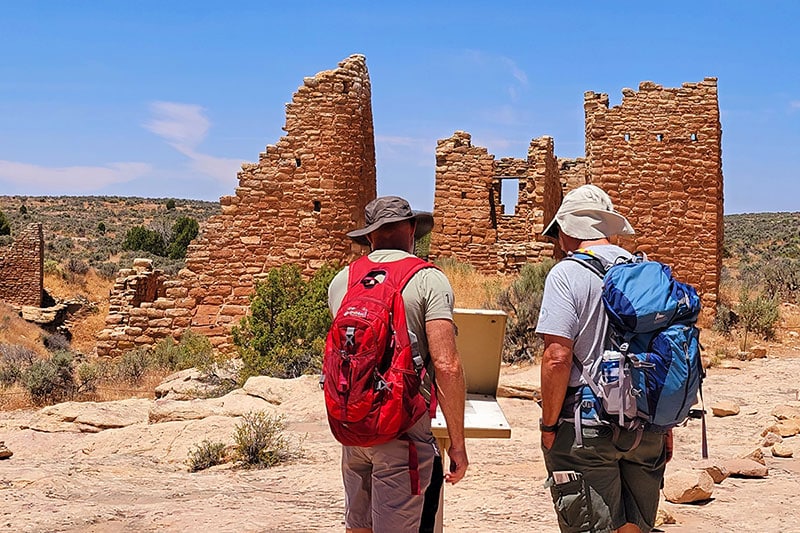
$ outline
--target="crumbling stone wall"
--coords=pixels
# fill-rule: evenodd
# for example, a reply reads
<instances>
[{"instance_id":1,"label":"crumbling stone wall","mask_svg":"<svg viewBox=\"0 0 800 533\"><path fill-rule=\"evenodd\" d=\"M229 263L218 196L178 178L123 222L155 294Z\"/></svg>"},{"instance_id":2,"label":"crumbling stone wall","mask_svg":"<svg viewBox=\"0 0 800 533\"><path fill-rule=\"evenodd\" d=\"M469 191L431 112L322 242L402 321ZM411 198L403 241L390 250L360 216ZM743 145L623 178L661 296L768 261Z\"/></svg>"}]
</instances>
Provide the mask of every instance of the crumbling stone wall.
<instances>
[{"instance_id":1,"label":"crumbling stone wall","mask_svg":"<svg viewBox=\"0 0 800 533\"><path fill-rule=\"evenodd\" d=\"M632 247L647 253L649 257L670 263L677 277L694 285L701 295L704 308L713 314L718 298L719 280L722 264L723 224L723 186L721 156L721 131L716 78L706 78L700 83L685 83L679 88L666 88L651 82L641 82L638 92L624 88L622 104L609 109L608 95L591 92L585 93L587 171L590 181L608 191L619 211L628 216L637 233Z\"/></svg>"},{"instance_id":2,"label":"crumbling stone wall","mask_svg":"<svg viewBox=\"0 0 800 533\"><path fill-rule=\"evenodd\" d=\"M96 347L98 356L116 356L141 345L151 345L159 340L172 335L175 330L184 330L189 324L190 320L188 311L174 308L174 299L167 297L170 289L177 282L169 282L162 270L154 269L152 260L140 258L134 260L133 268L120 270L111 291L109 298L109 312L106 318L106 327L98 334Z\"/></svg>"},{"instance_id":3,"label":"crumbling stone wall","mask_svg":"<svg viewBox=\"0 0 800 533\"><path fill-rule=\"evenodd\" d=\"M430 253L432 258L449 257L471 264L480 271L488 273L516 271L525 263L553 255L553 245L540 237L544 222L553 216L560 202L561 190L552 137L543 137L531 141L527 159L504 158L497 160L485 148L472 146L470 133L458 131L451 138L438 141L436 155L436 182L434 204L435 227L431 239ZM508 211L502 196L502 184L503 180L513 180L518 183L519 193L513 215Z\"/></svg>"},{"instance_id":4,"label":"crumbling stone wall","mask_svg":"<svg viewBox=\"0 0 800 533\"><path fill-rule=\"evenodd\" d=\"M188 313L191 328L207 337L222 351L231 351L230 329L247 313L255 282L272 268L285 263L296 263L309 275L324 263L350 260L365 251L345 236L346 232L364 224L364 206L376 196L375 155L370 81L364 56L354 55L341 62L337 68L306 78L286 107L285 135L275 145L268 145L255 164L245 163L238 174L239 184L234 195L220 198L222 213L207 220L201 236L188 247L185 270L180 271L177 286L167 288L166 293L177 313Z\"/></svg>"},{"instance_id":5,"label":"crumbling stone wall","mask_svg":"<svg viewBox=\"0 0 800 533\"><path fill-rule=\"evenodd\" d=\"M562 193L565 194L571 190L588 183L588 178L585 158L558 158L559 177L562 187Z\"/></svg>"},{"instance_id":6,"label":"crumbling stone wall","mask_svg":"<svg viewBox=\"0 0 800 533\"><path fill-rule=\"evenodd\" d=\"M43 282L43 265L44 249L43 232L41 223L31 223L23 230L19 232L10 246L0 249L0 300L13 305L41 307L44 293Z\"/></svg>"}]
</instances>

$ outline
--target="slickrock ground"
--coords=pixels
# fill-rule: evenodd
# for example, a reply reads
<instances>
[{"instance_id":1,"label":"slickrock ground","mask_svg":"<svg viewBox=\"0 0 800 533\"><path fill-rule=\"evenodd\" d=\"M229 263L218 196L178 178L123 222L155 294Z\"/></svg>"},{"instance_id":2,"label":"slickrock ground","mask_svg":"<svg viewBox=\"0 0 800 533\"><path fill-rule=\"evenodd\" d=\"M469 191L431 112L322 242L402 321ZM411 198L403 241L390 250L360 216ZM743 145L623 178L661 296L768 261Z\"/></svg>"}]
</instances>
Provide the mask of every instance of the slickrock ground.
<instances>
[{"instance_id":1,"label":"slickrock ground","mask_svg":"<svg viewBox=\"0 0 800 533\"><path fill-rule=\"evenodd\" d=\"M284 381L262 378L223 398L190 402L134 400L104 404L64 404L37 411L0 412L0 437L15 454L0 463L0 531L148 532L155 531L253 532L258 531L342 531L342 494L338 467L339 448L328 432L321 397L314 378ZM512 398L498 399L513 429L511 440L470 440L470 469L463 483L445 489L445 526L448 531L555 532L557 528L549 496L542 484L545 476L536 424L540 413L534 401ZM800 437L788 437L782 443L795 450L795 458L776 458L764 448L769 477L762 479L729 478L714 486L713 499L701 504L686 505L662 504L678 524L660 526L665 531L800 532L800 459ZM800 359L795 355L772 356L767 359L732 363L733 368L713 368L705 385L706 404L729 399L741 407L740 415L708 418L711 457L718 460L747 455L761 444L760 432L773 421L772 408L797 399ZM267 470L234 470L222 467L190 474L183 463L190 448L204 439L232 442L233 429L240 415L255 408L286 414L291 438L304 438L305 458ZM676 456L668 470L689 469L700 456L700 422L691 420L688 427L676 429ZM504 369L501 381L508 384L538 384L538 368Z\"/></svg>"}]
</instances>

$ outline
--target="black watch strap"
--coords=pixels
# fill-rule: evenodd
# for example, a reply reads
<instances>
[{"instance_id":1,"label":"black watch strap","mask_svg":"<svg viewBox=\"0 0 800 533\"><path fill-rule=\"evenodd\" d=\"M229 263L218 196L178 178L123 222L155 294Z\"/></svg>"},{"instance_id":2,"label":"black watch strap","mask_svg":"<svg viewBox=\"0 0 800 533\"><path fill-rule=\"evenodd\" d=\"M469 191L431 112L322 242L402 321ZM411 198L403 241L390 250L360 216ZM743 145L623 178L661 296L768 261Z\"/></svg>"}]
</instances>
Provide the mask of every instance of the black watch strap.
<instances>
[{"instance_id":1,"label":"black watch strap","mask_svg":"<svg viewBox=\"0 0 800 533\"><path fill-rule=\"evenodd\" d=\"M552 433L556 432L558 428L558 423L557 423L553 425L548 425L544 424L542 419L540 417L539 424L539 428L541 432L545 432Z\"/></svg>"}]
</instances>

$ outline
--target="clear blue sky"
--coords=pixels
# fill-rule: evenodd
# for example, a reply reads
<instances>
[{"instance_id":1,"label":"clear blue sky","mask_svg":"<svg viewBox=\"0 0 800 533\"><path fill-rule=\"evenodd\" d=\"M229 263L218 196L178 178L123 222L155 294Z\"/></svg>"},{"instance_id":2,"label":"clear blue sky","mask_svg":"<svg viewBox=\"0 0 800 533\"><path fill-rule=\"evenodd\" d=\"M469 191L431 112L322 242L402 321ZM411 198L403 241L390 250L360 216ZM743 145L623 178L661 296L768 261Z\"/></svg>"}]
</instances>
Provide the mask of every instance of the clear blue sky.
<instances>
[{"instance_id":1,"label":"clear blue sky","mask_svg":"<svg viewBox=\"0 0 800 533\"><path fill-rule=\"evenodd\" d=\"M3 1L0 19L0 194L53 195L108 195L215 199L234 192L239 163L258 160L258 153L281 137L285 105L304 78L332 67L353 52L366 55L372 82L379 194L401 194L419 208L432 208L436 141L462 129L498 157L524 157L531 138L551 134L559 157L584 155L583 92L608 92L613 106L621 102L621 90L647 80L669 87L718 76L722 123L726 213L800 210L800 1L734 1L608 2L586 1L452 2L160 1Z\"/></svg>"}]
</instances>

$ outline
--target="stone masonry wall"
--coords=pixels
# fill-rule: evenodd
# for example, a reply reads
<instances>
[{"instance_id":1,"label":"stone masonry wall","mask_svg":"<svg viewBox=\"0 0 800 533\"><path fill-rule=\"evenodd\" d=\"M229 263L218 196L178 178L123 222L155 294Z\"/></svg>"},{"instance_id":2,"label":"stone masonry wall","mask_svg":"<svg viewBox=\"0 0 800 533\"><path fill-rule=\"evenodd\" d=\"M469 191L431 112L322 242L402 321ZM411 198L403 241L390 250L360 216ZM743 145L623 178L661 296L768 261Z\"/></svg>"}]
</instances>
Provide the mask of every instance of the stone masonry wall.
<instances>
[{"instance_id":1,"label":"stone masonry wall","mask_svg":"<svg viewBox=\"0 0 800 533\"><path fill-rule=\"evenodd\" d=\"M527 159L504 158L497 160L484 148L472 146L470 134L456 131L452 138L438 141L434 209L435 225L431 240L431 257L436 258L449 256L472 265L480 271L490 273L517 271L524 263L553 255L553 245L540 237L545 217L552 217L560 202L561 191L552 138L542 137L531 142ZM518 180L519 192L514 214L507 213L502 196L502 181L506 179Z\"/></svg>"},{"instance_id":2,"label":"stone masonry wall","mask_svg":"<svg viewBox=\"0 0 800 533\"><path fill-rule=\"evenodd\" d=\"M0 248L0 300L13 305L41 307L44 292L43 281L43 269L44 247L43 232L41 223L31 223L18 234L11 245L5 248Z\"/></svg>"},{"instance_id":3,"label":"stone masonry wall","mask_svg":"<svg viewBox=\"0 0 800 533\"><path fill-rule=\"evenodd\" d=\"M588 183L588 179L586 167L586 158L576 158L572 159L566 158L558 158L559 176L561 182L563 195L571 190Z\"/></svg>"},{"instance_id":4,"label":"stone masonry wall","mask_svg":"<svg viewBox=\"0 0 800 533\"><path fill-rule=\"evenodd\" d=\"M140 258L134 260L133 269L120 269L109 297L109 312L106 318L106 327L98 334L96 347L98 356L115 356L141 345L151 345L159 340L172 335L173 328L177 326L176 322L181 323L184 328L189 325L189 320L185 313L182 318L176 318L172 300L165 297L167 279L162 270L154 270L152 260Z\"/></svg>"},{"instance_id":5,"label":"stone masonry wall","mask_svg":"<svg viewBox=\"0 0 800 533\"><path fill-rule=\"evenodd\" d=\"M144 344L168 331L176 338L188 327L206 336L222 351L232 352L231 327L247 314L255 282L272 268L288 263L298 264L308 276L326 262L349 261L366 250L345 236L345 232L364 225L364 208L376 195L375 158L370 82L364 56L354 55L341 62L337 68L306 78L286 107L285 136L262 152L257 163L244 163L238 175L239 184L234 195L220 198L222 213L209 219L202 229L202 235L188 246L186 262L177 279L163 282L163 291L150 307L134 314L144 327L129 322L130 329L123 343ZM122 353L118 348L108 347L110 354Z\"/></svg>"},{"instance_id":6,"label":"stone masonry wall","mask_svg":"<svg viewBox=\"0 0 800 533\"><path fill-rule=\"evenodd\" d=\"M247 313L255 281L270 269L285 263L298 263L309 276L325 262L349 260L362 253L362 249L345 236L346 232L364 223L364 206L376 196L375 158L370 82L364 56L354 55L341 62L337 68L306 78L286 108L285 136L262 152L257 163L243 165L235 195L221 198L222 213L209 220L203 230L203 236L189 246L185 268L180 274L181 286L168 289L167 296L175 299L175 306L190 311L192 329L209 337L214 344L224 350L230 347L229 329Z\"/></svg>"},{"instance_id":7,"label":"stone masonry wall","mask_svg":"<svg viewBox=\"0 0 800 533\"><path fill-rule=\"evenodd\" d=\"M631 246L673 266L676 277L694 285L700 294L706 313L713 313L718 299L719 280L722 264L723 222L723 188L721 154L721 131L716 78L708 78L698 83L684 83L681 88L665 88L651 82L641 82L638 92L624 88L622 104L609 109L608 95L589 92L585 93L587 170L590 181L608 192L618 210L628 217L637 233Z\"/></svg>"}]
</instances>

